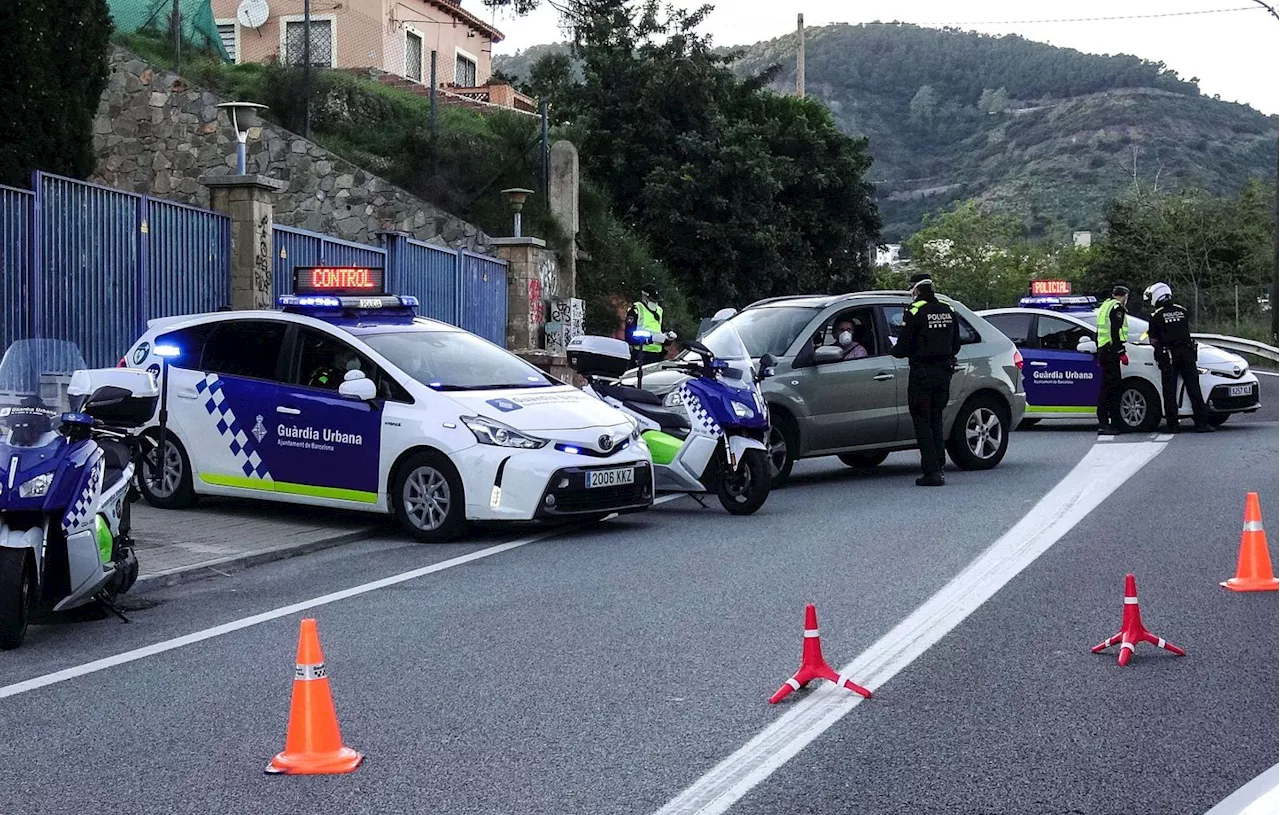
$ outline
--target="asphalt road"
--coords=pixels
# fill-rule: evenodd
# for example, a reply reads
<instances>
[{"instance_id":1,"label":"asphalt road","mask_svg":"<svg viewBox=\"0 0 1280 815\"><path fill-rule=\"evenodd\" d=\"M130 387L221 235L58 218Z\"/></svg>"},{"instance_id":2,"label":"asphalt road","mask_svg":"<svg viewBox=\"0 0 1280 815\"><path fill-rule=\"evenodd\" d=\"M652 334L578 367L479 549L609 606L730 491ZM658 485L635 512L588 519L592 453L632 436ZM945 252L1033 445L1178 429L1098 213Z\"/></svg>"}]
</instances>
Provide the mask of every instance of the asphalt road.
<instances>
[{"instance_id":1,"label":"asphalt road","mask_svg":"<svg viewBox=\"0 0 1280 815\"><path fill-rule=\"evenodd\" d=\"M0 655L0 757L9 770L0 794L3 814L249 812L647 813L656 811L816 692L804 691L775 707L765 701L797 666L803 605L817 603L826 655L836 669L869 649L1003 536L1098 447L1148 444L1155 457L941 639L774 771L755 776L731 812L1201 813L1277 760L1277 595L1235 595L1216 586L1233 572L1245 494L1259 491L1273 557L1278 547L1276 386L1264 380L1266 410L1208 436L1132 437L1099 443L1085 425L1049 422L1015 435L1007 461L989 473L949 472L946 490L917 490L914 454L896 454L874 472L852 472L832 458L801 463L791 486L774 494L759 514L741 520L683 499L597 530L560 533L472 561L216 635L52 684L13 694L14 684L470 554L527 534L504 532L441 548L377 539L132 598L131 624L94 619L34 629L25 648ZM284 742L299 618L316 617L345 740L368 757L353 775L321 778L265 777L261 769ZM1118 628L1124 572L1135 571L1146 624L1189 652L1182 660L1144 647L1126 669L1088 649Z\"/></svg>"}]
</instances>

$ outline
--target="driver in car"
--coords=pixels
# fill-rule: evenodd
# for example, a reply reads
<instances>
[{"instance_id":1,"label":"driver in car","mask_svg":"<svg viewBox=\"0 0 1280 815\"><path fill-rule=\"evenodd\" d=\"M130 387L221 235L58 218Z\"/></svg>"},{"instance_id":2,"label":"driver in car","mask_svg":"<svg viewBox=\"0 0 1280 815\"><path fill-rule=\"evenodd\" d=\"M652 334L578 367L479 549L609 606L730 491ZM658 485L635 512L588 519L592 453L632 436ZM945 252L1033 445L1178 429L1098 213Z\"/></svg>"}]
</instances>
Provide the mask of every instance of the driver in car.
<instances>
[{"instance_id":1,"label":"driver in car","mask_svg":"<svg viewBox=\"0 0 1280 815\"><path fill-rule=\"evenodd\" d=\"M869 356L867 349L856 339L861 334L862 322L856 318L846 318L842 317L837 320L833 327L833 333L835 340L835 346L843 350L843 360L851 360L865 358Z\"/></svg>"}]
</instances>

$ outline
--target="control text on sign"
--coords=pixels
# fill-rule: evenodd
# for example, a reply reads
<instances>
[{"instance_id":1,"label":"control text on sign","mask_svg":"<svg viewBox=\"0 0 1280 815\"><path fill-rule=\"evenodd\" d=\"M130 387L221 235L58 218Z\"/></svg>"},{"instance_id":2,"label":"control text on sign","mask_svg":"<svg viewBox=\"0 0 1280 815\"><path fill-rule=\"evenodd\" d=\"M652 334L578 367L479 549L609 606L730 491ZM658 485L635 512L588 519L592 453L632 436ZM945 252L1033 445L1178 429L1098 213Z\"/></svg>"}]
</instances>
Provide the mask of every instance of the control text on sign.
<instances>
[{"instance_id":1,"label":"control text on sign","mask_svg":"<svg viewBox=\"0 0 1280 815\"><path fill-rule=\"evenodd\" d=\"M297 267L294 271L294 294L368 295L380 295L384 293L385 280L384 269L372 267Z\"/></svg>"}]
</instances>

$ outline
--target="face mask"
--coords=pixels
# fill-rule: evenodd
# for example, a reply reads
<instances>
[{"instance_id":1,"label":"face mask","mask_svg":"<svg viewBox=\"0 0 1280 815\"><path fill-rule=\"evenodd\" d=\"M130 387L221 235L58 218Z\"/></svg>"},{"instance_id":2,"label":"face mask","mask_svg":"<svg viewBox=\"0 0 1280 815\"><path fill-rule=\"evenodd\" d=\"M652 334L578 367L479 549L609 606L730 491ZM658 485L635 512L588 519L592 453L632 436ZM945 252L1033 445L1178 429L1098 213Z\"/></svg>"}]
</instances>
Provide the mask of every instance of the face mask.
<instances>
[{"instance_id":1,"label":"face mask","mask_svg":"<svg viewBox=\"0 0 1280 815\"><path fill-rule=\"evenodd\" d=\"M842 346L850 346L853 341L853 337L850 331L844 331L839 334L838 339L838 343Z\"/></svg>"}]
</instances>

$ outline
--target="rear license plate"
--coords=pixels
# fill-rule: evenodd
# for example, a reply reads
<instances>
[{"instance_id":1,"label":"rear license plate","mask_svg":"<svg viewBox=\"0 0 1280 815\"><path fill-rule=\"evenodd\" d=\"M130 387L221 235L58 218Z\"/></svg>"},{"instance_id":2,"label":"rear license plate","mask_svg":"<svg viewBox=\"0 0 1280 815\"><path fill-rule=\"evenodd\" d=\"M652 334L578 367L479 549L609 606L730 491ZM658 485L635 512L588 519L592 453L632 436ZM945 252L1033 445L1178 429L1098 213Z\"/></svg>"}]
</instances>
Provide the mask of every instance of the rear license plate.
<instances>
[{"instance_id":1,"label":"rear license plate","mask_svg":"<svg viewBox=\"0 0 1280 815\"><path fill-rule=\"evenodd\" d=\"M587 488L607 487L634 484L635 472L634 468L618 469L591 471L587 471Z\"/></svg>"},{"instance_id":2,"label":"rear license plate","mask_svg":"<svg viewBox=\"0 0 1280 815\"><path fill-rule=\"evenodd\" d=\"M1234 386L1229 386L1229 396L1233 397L1244 396L1248 396L1252 394L1252 385L1238 385Z\"/></svg>"}]
</instances>

